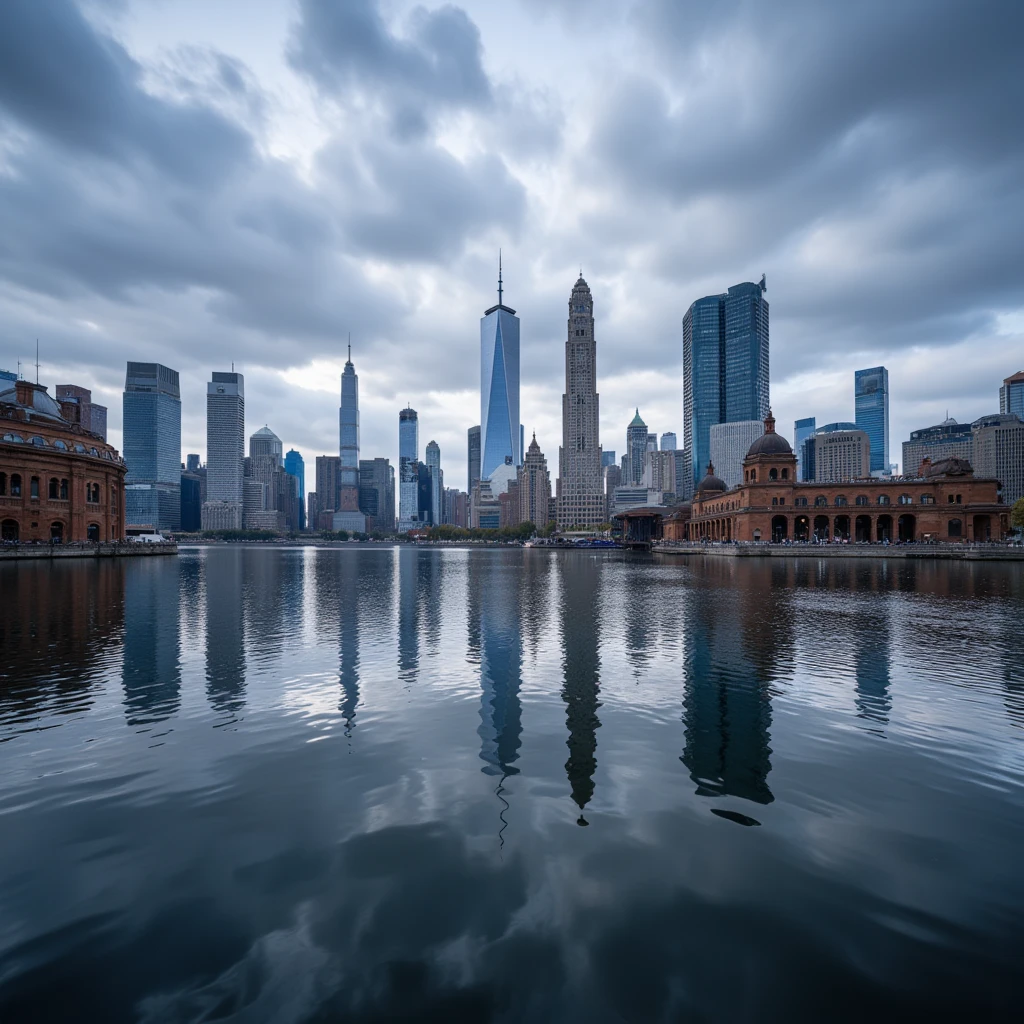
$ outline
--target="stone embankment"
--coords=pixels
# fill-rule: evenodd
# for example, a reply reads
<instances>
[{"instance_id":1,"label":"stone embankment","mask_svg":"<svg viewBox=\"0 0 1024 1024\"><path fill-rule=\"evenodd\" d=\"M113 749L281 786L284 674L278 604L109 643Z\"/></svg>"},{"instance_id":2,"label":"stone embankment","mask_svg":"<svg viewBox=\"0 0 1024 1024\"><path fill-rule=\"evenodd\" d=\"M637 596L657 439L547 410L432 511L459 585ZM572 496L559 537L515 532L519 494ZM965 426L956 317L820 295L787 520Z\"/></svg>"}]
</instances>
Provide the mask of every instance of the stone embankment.
<instances>
[{"instance_id":1,"label":"stone embankment","mask_svg":"<svg viewBox=\"0 0 1024 1024\"><path fill-rule=\"evenodd\" d=\"M31 559L90 558L121 557L148 557L178 554L177 543L127 543L74 544L36 545L31 544L0 546L0 561Z\"/></svg>"},{"instance_id":2,"label":"stone embankment","mask_svg":"<svg viewBox=\"0 0 1024 1024\"><path fill-rule=\"evenodd\" d=\"M676 556L820 558L886 559L917 559L971 561L1024 561L1024 547L1015 547L1002 544L927 544L923 543L900 545L850 544L800 544L790 545L761 543L719 544L694 544L674 542L659 542L652 548L655 553Z\"/></svg>"}]
</instances>

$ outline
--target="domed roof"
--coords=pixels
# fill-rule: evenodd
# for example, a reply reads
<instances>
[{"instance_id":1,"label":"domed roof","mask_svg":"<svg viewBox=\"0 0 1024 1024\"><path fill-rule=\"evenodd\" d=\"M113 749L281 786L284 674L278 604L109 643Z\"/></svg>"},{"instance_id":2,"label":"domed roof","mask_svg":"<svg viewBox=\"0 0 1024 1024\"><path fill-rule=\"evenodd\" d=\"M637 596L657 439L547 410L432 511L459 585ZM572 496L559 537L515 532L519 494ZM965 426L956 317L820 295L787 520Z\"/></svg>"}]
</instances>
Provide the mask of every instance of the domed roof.
<instances>
[{"instance_id":1,"label":"domed roof","mask_svg":"<svg viewBox=\"0 0 1024 1024\"><path fill-rule=\"evenodd\" d=\"M12 381L2 380L0 384L0 403L20 405L32 414L64 423L59 404L48 394L44 386L33 384L23 381ZM22 398L28 401L19 400L19 384L21 384Z\"/></svg>"},{"instance_id":2,"label":"domed roof","mask_svg":"<svg viewBox=\"0 0 1024 1024\"><path fill-rule=\"evenodd\" d=\"M751 458L759 456L793 455L792 447L784 437L775 432L775 420L770 409L765 421L765 433L752 444L747 453L746 458Z\"/></svg>"},{"instance_id":3,"label":"domed roof","mask_svg":"<svg viewBox=\"0 0 1024 1024\"><path fill-rule=\"evenodd\" d=\"M725 492L728 488L724 481L715 474L713 464L709 462L706 475L700 482L697 489L699 493Z\"/></svg>"}]
</instances>

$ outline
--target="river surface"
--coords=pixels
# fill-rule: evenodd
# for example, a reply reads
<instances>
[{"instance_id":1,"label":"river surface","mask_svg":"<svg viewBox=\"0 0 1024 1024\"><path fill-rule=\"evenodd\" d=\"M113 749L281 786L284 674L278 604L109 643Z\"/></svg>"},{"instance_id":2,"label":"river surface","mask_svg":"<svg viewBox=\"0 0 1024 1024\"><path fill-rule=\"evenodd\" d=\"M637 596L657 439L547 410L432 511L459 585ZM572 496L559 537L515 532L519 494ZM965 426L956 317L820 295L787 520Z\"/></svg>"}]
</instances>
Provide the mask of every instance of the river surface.
<instances>
[{"instance_id":1,"label":"river surface","mask_svg":"<svg viewBox=\"0 0 1024 1024\"><path fill-rule=\"evenodd\" d=\"M355 547L339 550L226 547L186 549L177 557L0 565L0 1021L275 1021L631 1021L1020 1020L1024 932L1024 566L798 559L667 561L615 553Z\"/></svg>"}]
</instances>

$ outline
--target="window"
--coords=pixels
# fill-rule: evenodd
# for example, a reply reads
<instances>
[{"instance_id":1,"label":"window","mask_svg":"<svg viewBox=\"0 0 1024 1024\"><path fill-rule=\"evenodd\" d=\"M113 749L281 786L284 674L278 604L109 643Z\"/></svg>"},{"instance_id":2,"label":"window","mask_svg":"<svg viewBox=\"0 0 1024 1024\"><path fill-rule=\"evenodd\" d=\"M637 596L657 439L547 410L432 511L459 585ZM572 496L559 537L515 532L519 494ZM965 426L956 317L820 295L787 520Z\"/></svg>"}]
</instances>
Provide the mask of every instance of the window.
<instances>
[{"instance_id":1,"label":"window","mask_svg":"<svg viewBox=\"0 0 1024 1024\"><path fill-rule=\"evenodd\" d=\"M962 520L955 518L949 521L948 526L948 536L952 538L960 538L962 535Z\"/></svg>"},{"instance_id":2,"label":"window","mask_svg":"<svg viewBox=\"0 0 1024 1024\"><path fill-rule=\"evenodd\" d=\"M858 506L868 506L868 499L866 495L858 495L855 500L855 504Z\"/></svg>"},{"instance_id":3,"label":"window","mask_svg":"<svg viewBox=\"0 0 1024 1024\"><path fill-rule=\"evenodd\" d=\"M15 433L7 433L3 436L3 440L7 442L18 443L24 443L24 439L19 435Z\"/></svg>"},{"instance_id":4,"label":"window","mask_svg":"<svg viewBox=\"0 0 1024 1024\"><path fill-rule=\"evenodd\" d=\"M39 488L40 481L38 477L32 477L30 481L30 498L38 500L40 496L40 486Z\"/></svg>"},{"instance_id":5,"label":"window","mask_svg":"<svg viewBox=\"0 0 1024 1024\"><path fill-rule=\"evenodd\" d=\"M824 507L828 505L827 501L826 496L820 495L815 498L814 503L816 507Z\"/></svg>"},{"instance_id":6,"label":"window","mask_svg":"<svg viewBox=\"0 0 1024 1024\"><path fill-rule=\"evenodd\" d=\"M60 500L68 500L68 481L65 479L61 479L60 484Z\"/></svg>"},{"instance_id":7,"label":"window","mask_svg":"<svg viewBox=\"0 0 1024 1024\"><path fill-rule=\"evenodd\" d=\"M783 468L781 472L781 476L782 480L788 480L788 468Z\"/></svg>"},{"instance_id":8,"label":"window","mask_svg":"<svg viewBox=\"0 0 1024 1024\"><path fill-rule=\"evenodd\" d=\"M779 504L781 505L785 505L785 498L780 496L779 500Z\"/></svg>"},{"instance_id":9,"label":"window","mask_svg":"<svg viewBox=\"0 0 1024 1024\"><path fill-rule=\"evenodd\" d=\"M905 493L900 495L898 501L900 505L911 505L913 502L911 495Z\"/></svg>"},{"instance_id":10,"label":"window","mask_svg":"<svg viewBox=\"0 0 1024 1024\"><path fill-rule=\"evenodd\" d=\"M21 497L21 478L20 474L12 474L10 480L10 490L11 496L17 497Z\"/></svg>"},{"instance_id":11,"label":"window","mask_svg":"<svg viewBox=\"0 0 1024 1024\"><path fill-rule=\"evenodd\" d=\"M48 498L55 500L59 498L59 482L57 478L52 478L49 480L48 491Z\"/></svg>"},{"instance_id":12,"label":"window","mask_svg":"<svg viewBox=\"0 0 1024 1024\"><path fill-rule=\"evenodd\" d=\"M5 496L7 492L7 477L6 473L0 472L0 496Z\"/></svg>"},{"instance_id":13,"label":"window","mask_svg":"<svg viewBox=\"0 0 1024 1024\"><path fill-rule=\"evenodd\" d=\"M958 494L955 497L955 503L957 504L961 504L962 502L961 496L962 495Z\"/></svg>"},{"instance_id":14,"label":"window","mask_svg":"<svg viewBox=\"0 0 1024 1024\"><path fill-rule=\"evenodd\" d=\"M881 495L878 499L878 505L883 506L888 506L890 503L890 498L886 495Z\"/></svg>"},{"instance_id":15,"label":"window","mask_svg":"<svg viewBox=\"0 0 1024 1024\"><path fill-rule=\"evenodd\" d=\"M778 478L778 470L773 467L769 471L769 481L776 481Z\"/></svg>"},{"instance_id":16,"label":"window","mask_svg":"<svg viewBox=\"0 0 1024 1024\"><path fill-rule=\"evenodd\" d=\"M93 447L89 449L89 454L95 457L98 457L99 452L98 454L97 448Z\"/></svg>"},{"instance_id":17,"label":"window","mask_svg":"<svg viewBox=\"0 0 1024 1024\"><path fill-rule=\"evenodd\" d=\"M45 440L40 436L34 436L30 438L30 442L34 445L39 446L45 446L46 444Z\"/></svg>"},{"instance_id":18,"label":"window","mask_svg":"<svg viewBox=\"0 0 1024 1024\"><path fill-rule=\"evenodd\" d=\"M844 507L848 505L848 501L845 495L838 495L835 499L835 507Z\"/></svg>"},{"instance_id":19,"label":"window","mask_svg":"<svg viewBox=\"0 0 1024 1024\"><path fill-rule=\"evenodd\" d=\"M58 439L53 442L53 446L57 449L63 450L67 450L67 446L63 441Z\"/></svg>"},{"instance_id":20,"label":"window","mask_svg":"<svg viewBox=\"0 0 1024 1024\"><path fill-rule=\"evenodd\" d=\"M805 497L797 497L794 502L795 505L801 507L806 507L808 503L808 499Z\"/></svg>"},{"instance_id":21,"label":"window","mask_svg":"<svg viewBox=\"0 0 1024 1024\"><path fill-rule=\"evenodd\" d=\"M88 502L98 504L100 501L100 485L97 483L89 483L86 490Z\"/></svg>"},{"instance_id":22,"label":"window","mask_svg":"<svg viewBox=\"0 0 1024 1024\"><path fill-rule=\"evenodd\" d=\"M100 529L99 525L95 523L90 523L87 528L87 539L89 542L98 543L100 540Z\"/></svg>"},{"instance_id":23,"label":"window","mask_svg":"<svg viewBox=\"0 0 1024 1024\"><path fill-rule=\"evenodd\" d=\"M935 499L933 495L929 494L925 494L920 497L920 503L923 505L930 505L935 504Z\"/></svg>"},{"instance_id":24,"label":"window","mask_svg":"<svg viewBox=\"0 0 1024 1024\"><path fill-rule=\"evenodd\" d=\"M949 504L953 504L954 502L954 495L950 494L947 499L947 503Z\"/></svg>"},{"instance_id":25,"label":"window","mask_svg":"<svg viewBox=\"0 0 1024 1024\"><path fill-rule=\"evenodd\" d=\"M777 507L778 503L778 498L773 496L772 501L772 505Z\"/></svg>"},{"instance_id":26,"label":"window","mask_svg":"<svg viewBox=\"0 0 1024 1024\"><path fill-rule=\"evenodd\" d=\"M750 470L750 479L752 483L756 482L757 478L756 470Z\"/></svg>"}]
</instances>

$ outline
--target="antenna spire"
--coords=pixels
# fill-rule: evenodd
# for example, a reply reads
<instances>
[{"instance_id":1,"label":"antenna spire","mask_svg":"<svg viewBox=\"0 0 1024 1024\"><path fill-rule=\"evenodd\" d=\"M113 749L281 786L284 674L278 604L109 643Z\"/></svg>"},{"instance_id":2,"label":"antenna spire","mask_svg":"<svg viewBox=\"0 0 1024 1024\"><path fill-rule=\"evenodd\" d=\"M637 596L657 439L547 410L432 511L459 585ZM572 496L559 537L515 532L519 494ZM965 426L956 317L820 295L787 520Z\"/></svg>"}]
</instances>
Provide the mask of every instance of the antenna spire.
<instances>
[{"instance_id":1,"label":"antenna spire","mask_svg":"<svg viewBox=\"0 0 1024 1024\"><path fill-rule=\"evenodd\" d=\"M348 362L351 363L351 332L348 332Z\"/></svg>"},{"instance_id":2,"label":"antenna spire","mask_svg":"<svg viewBox=\"0 0 1024 1024\"><path fill-rule=\"evenodd\" d=\"M39 385L39 369L40 365L39 360L39 343L37 337L36 342L36 384Z\"/></svg>"},{"instance_id":3,"label":"antenna spire","mask_svg":"<svg viewBox=\"0 0 1024 1024\"><path fill-rule=\"evenodd\" d=\"M499 306L502 304L503 287L502 274L502 263L501 250L499 247L499 268L498 291Z\"/></svg>"}]
</instances>

